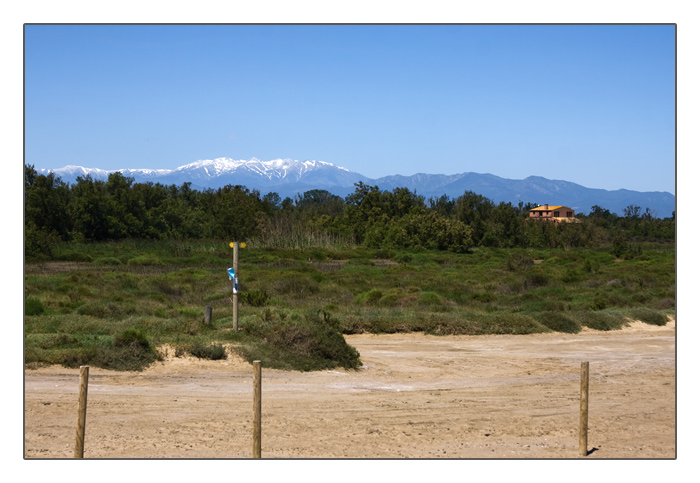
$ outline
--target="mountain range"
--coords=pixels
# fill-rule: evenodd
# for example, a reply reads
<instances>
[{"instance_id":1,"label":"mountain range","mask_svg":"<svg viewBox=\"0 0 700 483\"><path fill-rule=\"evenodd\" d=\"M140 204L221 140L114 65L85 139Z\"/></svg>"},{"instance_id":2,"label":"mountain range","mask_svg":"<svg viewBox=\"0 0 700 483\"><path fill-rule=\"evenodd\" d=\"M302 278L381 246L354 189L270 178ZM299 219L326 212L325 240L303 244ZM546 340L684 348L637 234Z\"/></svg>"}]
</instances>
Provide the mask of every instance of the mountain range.
<instances>
[{"instance_id":1,"label":"mountain range","mask_svg":"<svg viewBox=\"0 0 700 483\"><path fill-rule=\"evenodd\" d=\"M510 202L516 205L520 202L567 206L586 215L595 204L621 216L624 208L630 205L640 206L643 212L647 207L658 217L670 217L675 210L676 199L673 194L666 192L642 192L623 189L611 190L588 188L572 182L533 176L520 180L506 179L494 175L469 172L448 175L419 173L411 176L395 175L374 179L324 161L300 161L288 159L279 159L264 161L254 158L247 160L235 160L228 158L219 158L212 160L201 160L173 169L129 169L107 170L70 165L62 168L37 170L41 175L52 171L65 182L75 183L78 177L89 175L95 180L107 180L109 174L118 171L138 183L147 182L181 185L188 181L195 190L215 189L227 185L242 185L257 190L262 194L276 192L283 198L315 189L326 190L343 198L355 190L354 184L360 181L383 190L405 187L427 198L445 195L455 199L466 191L472 191L496 202Z\"/></svg>"}]
</instances>

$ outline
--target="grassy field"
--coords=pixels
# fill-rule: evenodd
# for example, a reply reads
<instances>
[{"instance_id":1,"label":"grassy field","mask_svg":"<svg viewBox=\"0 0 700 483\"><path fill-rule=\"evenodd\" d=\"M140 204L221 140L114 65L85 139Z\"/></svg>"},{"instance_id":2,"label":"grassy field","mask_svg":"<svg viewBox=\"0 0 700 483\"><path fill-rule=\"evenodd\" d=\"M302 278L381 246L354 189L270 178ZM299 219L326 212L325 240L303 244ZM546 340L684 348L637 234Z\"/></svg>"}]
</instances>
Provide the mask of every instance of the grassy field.
<instances>
[{"instance_id":1,"label":"grassy field","mask_svg":"<svg viewBox=\"0 0 700 483\"><path fill-rule=\"evenodd\" d=\"M675 312L675 247L671 245L640 245L635 256L617 260L610 250L573 250L477 249L468 254L374 250L359 248L293 250L256 248L253 242L239 252L239 333L232 332L231 284L225 270L232 265L232 251L224 241L130 242L64 245L57 250L57 261L25 265L25 363L31 367L43 364L61 364L74 367L85 364L120 370L139 370L161 357L160 349L167 344L178 353L213 359L225 358L229 349L249 360L263 359L267 367L298 370L315 370L337 367L356 368L361 365L360 354L346 343L342 335L361 332L388 333L417 331L432 334L523 334L554 331L576 333L584 326L599 330L616 330L632 319L662 326ZM204 306L213 307L213 323L204 324Z\"/></svg>"}]
</instances>

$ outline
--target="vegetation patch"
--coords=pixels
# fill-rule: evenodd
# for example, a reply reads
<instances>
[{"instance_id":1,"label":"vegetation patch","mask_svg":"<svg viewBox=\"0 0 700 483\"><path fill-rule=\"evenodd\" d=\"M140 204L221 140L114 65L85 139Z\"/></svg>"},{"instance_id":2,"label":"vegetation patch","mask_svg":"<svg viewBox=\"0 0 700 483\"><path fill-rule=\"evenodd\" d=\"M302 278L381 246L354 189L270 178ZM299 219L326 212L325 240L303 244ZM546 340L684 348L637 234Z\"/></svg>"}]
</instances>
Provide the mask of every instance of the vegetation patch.
<instances>
[{"instance_id":1,"label":"vegetation patch","mask_svg":"<svg viewBox=\"0 0 700 483\"><path fill-rule=\"evenodd\" d=\"M235 349L248 361L263 360L266 367L282 369L307 371L329 369L339 367L355 370L361 366L360 356L356 349L348 345L341 333L338 321L323 311L310 311L303 318L280 320L261 318L258 323L246 324L245 331L250 343Z\"/></svg>"},{"instance_id":2,"label":"vegetation patch","mask_svg":"<svg viewBox=\"0 0 700 483\"><path fill-rule=\"evenodd\" d=\"M573 333L577 333L581 331L581 325L564 314L560 312L542 312L540 313L532 314L533 318L543 325L556 332Z\"/></svg>"},{"instance_id":3,"label":"vegetation patch","mask_svg":"<svg viewBox=\"0 0 700 483\"><path fill-rule=\"evenodd\" d=\"M619 314L605 311L588 311L584 312L579 312L571 313L570 317L581 325L596 330L604 331L615 330L619 330L625 325L626 321L625 317Z\"/></svg>"},{"instance_id":4,"label":"vegetation patch","mask_svg":"<svg viewBox=\"0 0 700 483\"><path fill-rule=\"evenodd\" d=\"M30 316L35 316L44 314L47 311L41 301L35 298L26 298L25 301L25 308L24 306L25 315Z\"/></svg>"},{"instance_id":5,"label":"vegetation patch","mask_svg":"<svg viewBox=\"0 0 700 483\"><path fill-rule=\"evenodd\" d=\"M423 332L429 334L523 334L554 331L574 333L584 327L600 330L618 330L632 319L660 325L675 314L675 250L673 245L651 242L641 245L645 259L616 260L609 248L507 248L475 247L469 253L407 250L394 246L369 249L360 245L272 249L268 247L257 248L253 242L239 252L239 333L231 331L231 284L225 270L231 263L229 242L218 240L125 240L121 241L58 244L53 247L53 254L80 253L96 261L91 264L42 262L25 264L25 362L31 367L42 364L88 365L123 370L138 370L159 356L156 350L114 342L129 328L140 332L153 347L168 345L188 354L192 347L203 358L217 357L217 346L233 348L250 360L261 359L266 366L300 370L356 366L360 357L346 343L342 334ZM162 265L127 264L137 256L160 261ZM214 309L211 324L204 324L204 306ZM212 260L212 266L196 264L197 256ZM121 261L122 265L110 265L109 257Z\"/></svg>"},{"instance_id":6,"label":"vegetation patch","mask_svg":"<svg viewBox=\"0 0 700 483\"><path fill-rule=\"evenodd\" d=\"M208 345L200 344L196 344L189 347L188 352L195 357L203 359L214 360L222 360L227 358L226 349L220 344L214 344Z\"/></svg>"},{"instance_id":7,"label":"vegetation patch","mask_svg":"<svg viewBox=\"0 0 700 483\"><path fill-rule=\"evenodd\" d=\"M663 314L654 310L649 309L645 308L638 308L630 311L630 314L633 320L638 320L651 325L663 326L667 324L668 318Z\"/></svg>"}]
</instances>

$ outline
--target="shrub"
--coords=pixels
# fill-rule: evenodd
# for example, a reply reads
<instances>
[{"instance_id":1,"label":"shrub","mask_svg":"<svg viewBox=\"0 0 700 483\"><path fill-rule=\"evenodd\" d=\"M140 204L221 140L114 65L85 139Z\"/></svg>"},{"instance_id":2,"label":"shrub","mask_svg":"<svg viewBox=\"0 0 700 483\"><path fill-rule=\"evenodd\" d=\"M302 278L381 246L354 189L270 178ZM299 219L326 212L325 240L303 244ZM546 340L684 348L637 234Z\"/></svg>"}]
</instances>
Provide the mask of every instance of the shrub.
<instances>
[{"instance_id":1,"label":"shrub","mask_svg":"<svg viewBox=\"0 0 700 483\"><path fill-rule=\"evenodd\" d=\"M118 302L90 302L79 307L76 312L80 315L85 315L103 319L121 319L135 312L135 308Z\"/></svg>"},{"instance_id":2,"label":"shrub","mask_svg":"<svg viewBox=\"0 0 700 483\"><path fill-rule=\"evenodd\" d=\"M634 320L639 320L645 323L653 325L662 326L666 325L668 320L665 315L653 310L645 308L631 310L630 314Z\"/></svg>"},{"instance_id":3,"label":"shrub","mask_svg":"<svg viewBox=\"0 0 700 483\"><path fill-rule=\"evenodd\" d=\"M272 285L272 289L278 294L282 295L286 294L298 297L305 297L317 293L319 290L318 283L313 281L309 277L297 274L292 274L276 281Z\"/></svg>"},{"instance_id":4,"label":"shrub","mask_svg":"<svg viewBox=\"0 0 700 483\"><path fill-rule=\"evenodd\" d=\"M540 273L532 273L528 274L525 280L525 288L528 290L535 288L540 287L547 285L549 281L548 277L544 274Z\"/></svg>"},{"instance_id":5,"label":"shrub","mask_svg":"<svg viewBox=\"0 0 700 483\"><path fill-rule=\"evenodd\" d=\"M489 303L494 301L497 300L497 297L491 293L475 293L470 295L470 298L476 301L484 303Z\"/></svg>"},{"instance_id":6,"label":"shrub","mask_svg":"<svg viewBox=\"0 0 700 483\"><path fill-rule=\"evenodd\" d=\"M444 319L432 318L427 324L425 332L434 335L472 335L495 334L527 334L548 332L551 330L528 315L493 313L484 315L472 314L460 319Z\"/></svg>"},{"instance_id":7,"label":"shrub","mask_svg":"<svg viewBox=\"0 0 700 483\"><path fill-rule=\"evenodd\" d=\"M554 331L568 333L577 333L581 331L581 325L563 314L559 312L543 312L532 316L539 322Z\"/></svg>"},{"instance_id":8,"label":"shrub","mask_svg":"<svg viewBox=\"0 0 700 483\"><path fill-rule=\"evenodd\" d=\"M676 304L676 299L673 297L667 297L660 300L656 303L656 308L661 310L668 309L674 309Z\"/></svg>"},{"instance_id":9,"label":"shrub","mask_svg":"<svg viewBox=\"0 0 700 483\"><path fill-rule=\"evenodd\" d=\"M135 328L131 328L125 330L114 338L113 346L117 348L132 348L136 350L152 351L153 349L149 340L143 332Z\"/></svg>"},{"instance_id":10,"label":"shrub","mask_svg":"<svg viewBox=\"0 0 700 483\"><path fill-rule=\"evenodd\" d=\"M239 294L239 300L243 303L256 307L260 307L265 306L268 302L270 298L265 290L261 291L253 290L245 292Z\"/></svg>"},{"instance_id":11,"label":"shrub","mask_svg":"<svg viewBox=\"0 0 700 483\"><path fill-rule=\"evenodd\" d=\"M25 315L32 316L44 314L46 310L40 300L33 298L26 298L25 301L25 308L24 306Z\"/></svg>"},{"instance_id":12,"label":"shrub","mask_svg":"<svg viewBox=\"0 0 700 483\"><path fill-rule=\"evenodd\" d=\"M153 256L138 256L128 260L127 263L128 266L161 266L165 264L157 257Z\"/></svg>"},{"instance_id":13,"label":"shrub","mask_svg":"<svg viewBox=\"0 0 700 483\"><path fill-rule=\"evenodd\" d=\"M114 338L111 350L99 347L95 354L91 364L108 369L121 370L133 370L140 371L152 363L159 359L159 357L150 341L142 331L134 328L129 328L120 333Z\"/></svg>"},{"instance_id":14,"label":"shrub","mask_svg":"<svg viewBox=\"0 0 700 483\"><path fill-rule=\"evenodd\" d=\"M418 305L425 306L435 306L442 305L443 302L439 295L434 292L425 292L420 295L417 301Z\"/></svg>"},{"instance_id":15,"label":"shrub","mask_svg":"<svg viewBox=\"0 0 700 483\"><path fill-rule=\"evenodd\" d=\"M585 326L595 330L607 331L612 330L620 330L625 322L623 317L606 312L598 311L589 311L572 314L572 318L576 320L583 326Z\"/></svg>"},{"instance_id":16,"label":"shrub","mask_svg":"<svg viewBox=\"0 0 700 483\"><path fill-rule=\"evenodd\" d=\"M533 259L529 256L523 253L514 253L508 255L506 259L506 266L509 271L525 271L533 265Z\"/></svg>"},{"instance_id":17,"label":"shrub","mask_svg":"<svg viewBox=\"0 0 700 483\"><path fill-rule=\"evenodd\" d=\"M361 304L366 304L368 305L375 304L382 298L383 294L382 290L376 289L372 289L372 290L362 293L355 297L355 302Z\"/></svg>"},{"instance_id":18,"label":"shrub","mask_svg":"<svg viewBox=\"0 0 700 483\"><path fill-rule=\"evenodd\" d=\"M324 311L310 311L302 318L288 318L282 322L272 321L252 324L245 327L247 333L252 339L250 344L237 347L236 349L247 361L264 360L266 367L307 371L336 368L357 369L361 364L359 353L352 347L348 345L340 331L340 323Z\"/></svg>"},{"instance_id":19,"label":"shrub","mask_svg":"<svg viewBox=\"0 0 700 483\"><path fill-rule=\"evenodd\" d=\"M374 258L377 259L391 259L395 257L397 253L391 250L381 249L374 252Z\"/></svg>"},{"instance_id":20,"label":"shrub","mask_svg":"<svg viewBox=\"0 0 700 483\"><path fill-rule=\"evenodd\" d=\"M413 258L411 255L406 254L402 254L395 257L395 261L402 264L406 264L411 262Z\"/></svg>"},{"instance_id":21,"label":"shrub","mask_svg":"<svg viewBox=\"0 0 700 483\"><path fill-rule=\"evenodd\" d=\"M225 349L222 345L218 344L214 344L207 346L200 344L195 344L189 348L189 352L194 356L198 358L212 360L219 360L226 359L226 353Z\"/></svg>"},{"instance_id":22,"label":"shrub","mask_svg":"<svg viewBox=\"0 0 700 483\"><path fill-rule=\"evenodd\" d=\"M91 256L87 254L78 252L69 252L56 256L56 260L62 261L83 262L92 262L93 260Z\"/></svg>"},{"instance_id":23,"label":"shrub","mask_svg":"<svg viewBox=\"0 0 700 483\"><path fill-rule=\"evenodd\" d=\"M112 257L103 257L93 260L93 264L98 265L103 265L112 266L121 265L122 263L118 258Z\"/></svg>"}]
</instances>

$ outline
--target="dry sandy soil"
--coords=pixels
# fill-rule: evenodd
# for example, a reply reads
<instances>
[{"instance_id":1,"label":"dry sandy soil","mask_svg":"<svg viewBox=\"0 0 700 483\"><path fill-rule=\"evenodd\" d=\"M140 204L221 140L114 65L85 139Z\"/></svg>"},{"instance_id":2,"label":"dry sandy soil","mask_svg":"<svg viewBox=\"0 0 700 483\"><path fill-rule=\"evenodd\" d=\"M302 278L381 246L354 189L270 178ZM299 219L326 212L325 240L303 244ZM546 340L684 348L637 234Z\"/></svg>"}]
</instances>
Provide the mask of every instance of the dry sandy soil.
<instances>
[{"instance_id":1,"label":"dry sandy soil","mask_svg":"<svg viewBox=\"0 0 700 483\"><path fill-rule=\"evenodd\" d=\"M262 457L272 458L579 458L578 437L581 362L590 361L589 458L676 458L676 424L675 321L661 328L638 322L623 330L608 332L586 331L573 335L559 333L522 336L427 336L420 334L348 336L347 341L359 350L364 366L359 371L284 372L263 367L262 400ZM252 366L237 358L220 361L206 361L189 358L169 358L138 374L90 369L85 446L85 458L250 458L252 454ZM58 367L24 371L24 458L72 458L78 401L79 371Z\"/></svg>"}]
</instances>

